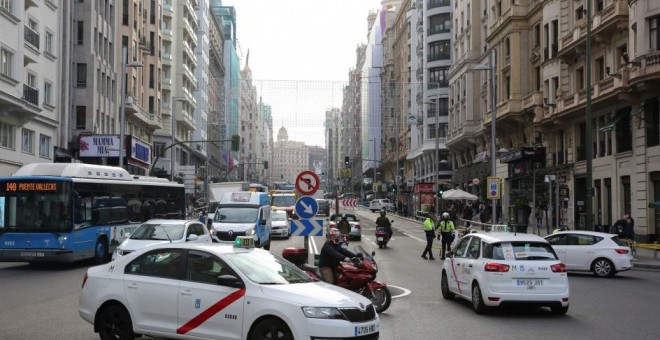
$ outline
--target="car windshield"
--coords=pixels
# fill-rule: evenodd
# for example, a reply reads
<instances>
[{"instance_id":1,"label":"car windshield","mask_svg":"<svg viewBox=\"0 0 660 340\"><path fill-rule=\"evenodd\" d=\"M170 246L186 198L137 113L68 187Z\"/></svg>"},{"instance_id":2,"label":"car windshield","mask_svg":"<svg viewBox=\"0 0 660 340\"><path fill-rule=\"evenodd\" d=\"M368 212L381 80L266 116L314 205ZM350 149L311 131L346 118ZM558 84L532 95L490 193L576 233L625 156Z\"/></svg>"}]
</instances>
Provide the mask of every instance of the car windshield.
<instances>
[{"instance_id":1,"label":"car windshield","mask_svg":"<svg viewBox=\"0 0 660 340\"><path fill-rule=\"evenodd\" d=\"M130 239L135 240L178 240L183 238L185 226L184 224L155 224L147 223L140 226L130 235Z\"/></svg>"},{"instance_id":2,"label":"car windshield","mask_svg":"<svg viewBox=\"0 0 660 340\"><path fill-rule=\"evenodd\" d=\"M287 220L287 216L286 212L282 211L273 211L271 214L271 220L274 221L285 221Z\"/></svg>"},{"instance_id":3,"label":"car windshield","mask_svg":"<svg viewBox=\"0 0 660 340\"><path fill-rule=\"evenodd\" d=\"M347 221L352 222L358 221L355 215L348 215L346 216ZM341 216L338 216L334 215L329 219L332 221L339 221L341 220Z\"/></svg>"},{"instance_id":4,"label":"car windshield","mask_svg":"<svg viewBox=\"0 0 660 340\"><path fill-rule=\"evenodd\" d=\"M551 245L546 243L529 241L530 242L506 242L490 244L486 244L484 247L483 256L490 259L499 260L557 260L557 257Z\"/></svg>"},{"instance_id":5,"label":"car windshield","mask_svg":"<svg viewBox=\"0 0 660 340\"><path fill-rule=\"evenodd\" d=\"M281 207L288 206L294 206L296 202L295 196L293 195L274 195L272 201L272 205Z\"/></svg>"},{"instance_id":6,"label":"car windshield","mask_svg":"<svg viewBox=\"0 0 660 340\"><path fill-rule=\"evenodd\" d=\"M309 275L299 269L289 261L273 253L262 251L254 251L250 252L239 252L226 255L227 262L229 262L242 273L247 276L249 280L258 284L288 284L314 282Z\"/></svg>"},{"instance_id":7,"label":"car windshield","mask_svg":"<svg viewBox=\"0 0 660 340\"><path fill-rule=\"evenodd\" d=\"M216 212L214 216L214 222L233 223L253 223L257 221L258 213L259 209L255 207L220 207Z\"/></svg>"}]
</instances>

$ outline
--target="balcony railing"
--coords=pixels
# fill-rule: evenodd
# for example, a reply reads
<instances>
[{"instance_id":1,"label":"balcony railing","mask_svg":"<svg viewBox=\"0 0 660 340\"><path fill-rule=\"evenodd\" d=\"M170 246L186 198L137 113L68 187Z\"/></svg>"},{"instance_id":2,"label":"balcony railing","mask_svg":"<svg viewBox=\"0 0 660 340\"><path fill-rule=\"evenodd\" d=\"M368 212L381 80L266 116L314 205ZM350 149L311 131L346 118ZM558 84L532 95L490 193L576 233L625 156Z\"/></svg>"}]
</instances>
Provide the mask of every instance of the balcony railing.
<instances>
[{"instance_id":1,"label":"balcony railing","mask_svg":"<svg viewBox=\"0 0 660 340\"><path fill-rule=\"evenodd\" d=\"M25 25L24 33L24 37L25 41L38 49L39 49L40 44L40 36L37 32L33 31L30 27L26 26Z\"/></svg>"},{"instance_id":2,"label":"balcony railing","mask_svg":"<svg viewBox=\"0 0 660 340\"><path fill-rule=\"evenodd\" d=\"M38 106L39 100L39 90L36 89L26 84L23 84L23 99L28 102L36 106Z\"/></svg>"}]
</instances>

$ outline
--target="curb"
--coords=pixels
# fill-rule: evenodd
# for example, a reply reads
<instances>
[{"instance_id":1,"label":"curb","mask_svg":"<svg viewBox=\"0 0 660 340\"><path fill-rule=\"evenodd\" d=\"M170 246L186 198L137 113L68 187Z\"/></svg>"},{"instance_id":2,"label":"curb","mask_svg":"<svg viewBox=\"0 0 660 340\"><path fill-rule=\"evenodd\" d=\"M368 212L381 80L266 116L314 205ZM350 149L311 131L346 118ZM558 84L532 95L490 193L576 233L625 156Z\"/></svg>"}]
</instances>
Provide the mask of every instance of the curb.
<instances>
[{"instance_id":1,"label":"curb","mask_svg":"<svg viewBox=\"0 0 660 340\"><path fill-rule=\"evenodd\" d=\"M637 268L646 269L660 270L660 264L639 263L636 263L634 260L633 263L633 270Z\"/></svg>"}]
</instances>

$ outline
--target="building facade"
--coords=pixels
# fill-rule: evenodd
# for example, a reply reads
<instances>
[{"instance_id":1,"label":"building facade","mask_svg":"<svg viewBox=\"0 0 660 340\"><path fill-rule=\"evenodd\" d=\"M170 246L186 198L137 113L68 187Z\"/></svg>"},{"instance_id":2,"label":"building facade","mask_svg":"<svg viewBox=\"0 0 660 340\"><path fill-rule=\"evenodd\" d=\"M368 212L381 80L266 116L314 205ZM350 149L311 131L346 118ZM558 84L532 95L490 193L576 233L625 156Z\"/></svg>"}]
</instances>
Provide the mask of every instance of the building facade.
<instances>
[{"instance_id":1,"label":"building facade","mask_svg":"<svg viewBox=\"0 0 660 340\"><path fill-rule=\"evenodd\" d=\"M282 126L278 132L277 139L274 145L273 152L273 169L272 174L273 178L273 182L281 182L294 185L297 175L303 171L308 170L309 162L309 148L302 142L288 140L288 131Z\"/></svg>"}]
</instances>

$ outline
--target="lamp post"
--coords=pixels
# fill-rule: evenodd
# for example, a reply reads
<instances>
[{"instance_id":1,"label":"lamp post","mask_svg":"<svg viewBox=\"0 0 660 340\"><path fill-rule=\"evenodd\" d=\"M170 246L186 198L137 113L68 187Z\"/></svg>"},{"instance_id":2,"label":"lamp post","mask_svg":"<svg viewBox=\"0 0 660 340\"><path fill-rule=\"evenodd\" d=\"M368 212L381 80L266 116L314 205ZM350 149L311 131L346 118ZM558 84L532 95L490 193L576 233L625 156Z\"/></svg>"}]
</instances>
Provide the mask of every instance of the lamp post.
<instances>
[{"instance_id":1,"label":"lamp post","mask_svg":"<svg viewBox=\"0 0 660 340\"><path fill-rule=\"evenodd\" d=\"M494 48L491 51L490 67L487 65L478 65L470 70L481 70L490 71L491 85L491 144L490 148L491 168L491 177L497 177L496 160L497 147L496 142L496 128L497 110L496 77L496 52ZM492 199L492 223L496 225L497 217L497 199ZM502 187L501 189L501 183L499 190L501 195Z\"/></svg>"},{"instance_id":2,"label":"lamp post","mask_svg":"<svg viewBox=\"0 0 660 340\"><path fill-rule=\"evenodd\" d=\"M180 102L184 102L187 100L183 98L174 98L174 106L171 115L171 145L174 146L176 143L176 117L175 119L176 111L176 103ZM175 161L176 149L175 147L171 147L170 154L171 160L170 169L171 181L174 181Z\"/></svg>"},{"instance_id":3,"label":"lamp post","mask_svg":"<svg viewBox=\"0 0 660 340\"><path fill-rule=\"evenodd\" d=\"M369 141L373 141L374 145L373 152L373 178L372 183L373 197L375 200L376 196L376 186L375 188L376 182L376 138L371 138L373 139L369 139Z\"/></svg>"},{"instance_id":4,"label":"lamp post","mask_svg":"<svg viewBox=\"0 0 660 340\"><path fill-rule=\"evenodd\" d=\"M125 109L127 93L126 85L127 71L127 67L142 67L143 65L139 62L135 61L128 64L128 51L127 46L122 46L122 57L121 92L120 115L120 129L119 152L119 157L118 166L123 168L124 164L124 153L125 145L124 147L125 131Z\"/></svg>"},{"instance_id":5,"label":"lamp post","mask_svg":"<svg viewBox=\"0 0 660 340\"><path fill-rule=\"evenodd\" d=\"M434 184L434 196L436 196L436 200L434 203L434 209L435 219L438 219L439 211L440 207L441 199L438 194L439 192L439 131L440 103L440 95L437 96L436 103L436 113L435 117L436 121L435 128L435 138L434 161ZM438 88L440 88L440 84L438 82Z\"/></svg>"}]
</instances>

